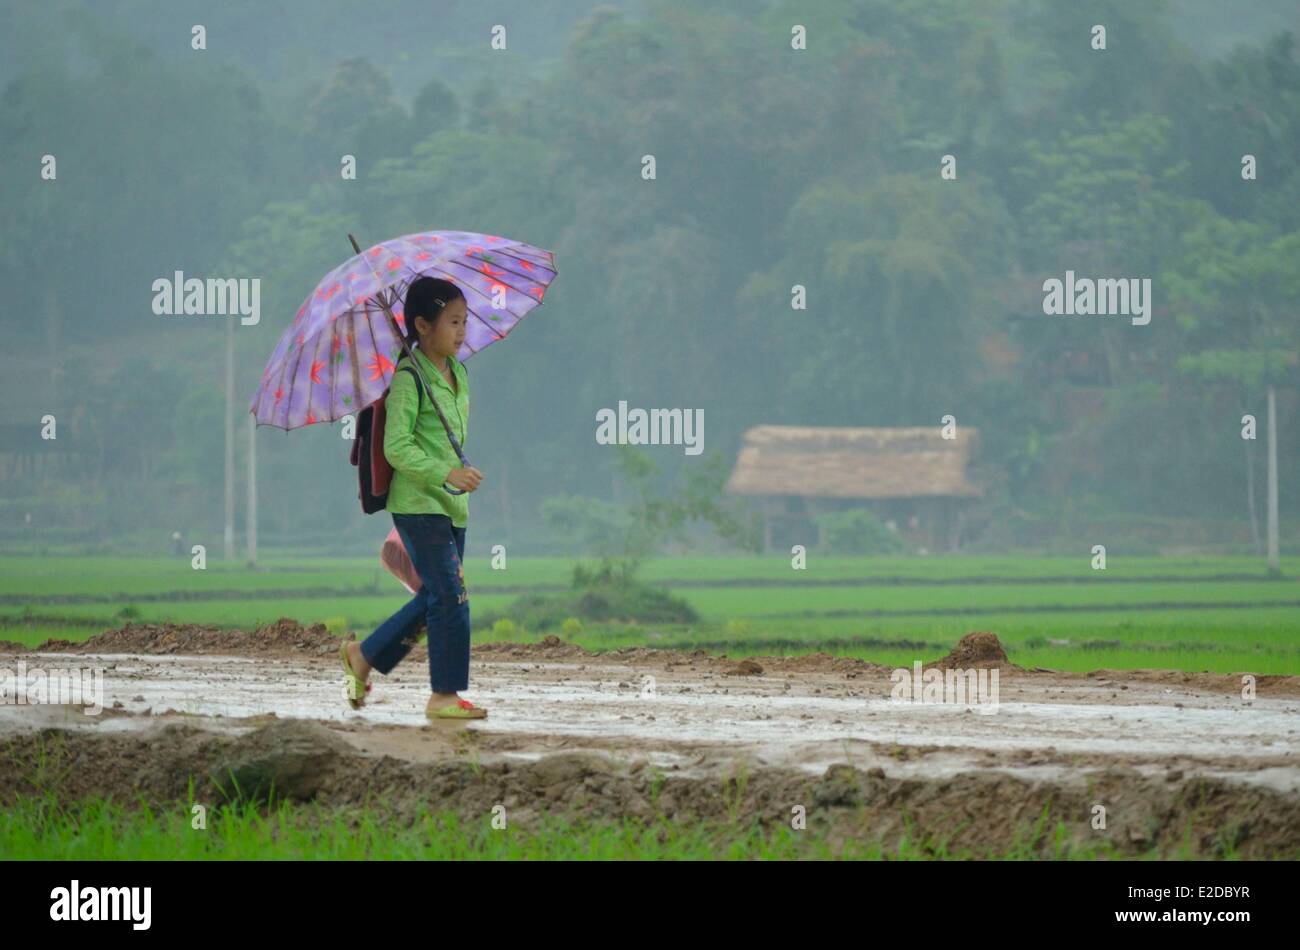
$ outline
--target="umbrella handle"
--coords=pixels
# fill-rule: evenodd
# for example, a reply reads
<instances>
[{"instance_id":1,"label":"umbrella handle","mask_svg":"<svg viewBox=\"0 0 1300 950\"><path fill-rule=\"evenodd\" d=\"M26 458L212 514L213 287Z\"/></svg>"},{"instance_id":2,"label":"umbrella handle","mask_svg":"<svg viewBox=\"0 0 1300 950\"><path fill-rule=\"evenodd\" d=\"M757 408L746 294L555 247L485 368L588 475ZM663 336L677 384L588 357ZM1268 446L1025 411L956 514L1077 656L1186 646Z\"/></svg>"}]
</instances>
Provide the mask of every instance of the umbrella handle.
<instances>
[{"instance_id":1,"label":"umbrella handle","mask_svg":"<svg viewBox=\"0 0 1300 950\"><path fill-rule=\"evenodd\" d=\"M445 481L442 487L449 494L456 495L465 494L466 490L449 487Z\"/></svg>"},{"instance_id":2,"label":"umbrella handle","mask_svg":"<svg viewBox=\"0 0 1300 950\"><path fill-rule=\"evenodd\" d=\"M471 463L465 458L458 443L448 428L448 437L457 453L458 457L462 463L463 467L471 467ZM465 494L467 490L451 487L444 481L442 488L450 494L455 495Z\"/></svg>"}]
</instances>

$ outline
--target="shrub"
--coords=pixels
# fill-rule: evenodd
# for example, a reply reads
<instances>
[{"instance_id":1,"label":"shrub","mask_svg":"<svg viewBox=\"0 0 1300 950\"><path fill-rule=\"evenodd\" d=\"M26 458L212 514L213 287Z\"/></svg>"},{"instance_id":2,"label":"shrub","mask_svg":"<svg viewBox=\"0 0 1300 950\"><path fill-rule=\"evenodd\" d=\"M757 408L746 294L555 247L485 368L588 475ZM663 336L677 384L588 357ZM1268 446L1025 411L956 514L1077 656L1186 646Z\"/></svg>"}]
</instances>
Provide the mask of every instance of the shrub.
<instances>
[{"instance_id":1,"label":"shrub","mask_svg":"<svg viewBox=\"0 0 1300 950\"><path fill-rule=\"evenodd\" d=\"M511 603L507 613L531 630L546 630L560 627L571 619L581 623L630 622L655 623L689 623L698 621L698 617L689 604L664 590L621 578L605 581L595 581L555 594L534 593L521 595Z\"/></svg>"},{"instance_id":2,"label":"shrub","mask_svg":"<svg viewBox=\"0 0 1300 950\"><path fill-rule=\"evenodd\" d=\"M824 553L841 554L880 555L902 553L907 547L898 536L890 531L874 513L864 507L846 511L820 513L814 516L819 529L819 547Z\"/></svg>"}]
</instances>

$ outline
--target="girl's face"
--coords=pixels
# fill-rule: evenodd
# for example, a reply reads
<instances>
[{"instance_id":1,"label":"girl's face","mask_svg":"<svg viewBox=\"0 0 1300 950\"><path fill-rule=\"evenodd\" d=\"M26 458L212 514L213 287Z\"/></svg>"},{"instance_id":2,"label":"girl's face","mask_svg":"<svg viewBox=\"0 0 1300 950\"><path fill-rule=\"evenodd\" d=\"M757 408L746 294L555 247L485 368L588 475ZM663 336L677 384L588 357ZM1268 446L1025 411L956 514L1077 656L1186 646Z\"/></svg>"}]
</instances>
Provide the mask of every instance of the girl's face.
<instances>
[{"instance_id":1,"label":"girl's face","mask_svg":"<svg viewBox=\"0 0 1300 950\"><path fill-rule=\"evenodd\" d=\"M456 355L464 341L467 315L467 304L464 298L458 298L448 303L432 327L424 316L416 317L416 327L420 337L420 346L428 356L431 352L439 358Z\"/></svg>"}]
</instances>

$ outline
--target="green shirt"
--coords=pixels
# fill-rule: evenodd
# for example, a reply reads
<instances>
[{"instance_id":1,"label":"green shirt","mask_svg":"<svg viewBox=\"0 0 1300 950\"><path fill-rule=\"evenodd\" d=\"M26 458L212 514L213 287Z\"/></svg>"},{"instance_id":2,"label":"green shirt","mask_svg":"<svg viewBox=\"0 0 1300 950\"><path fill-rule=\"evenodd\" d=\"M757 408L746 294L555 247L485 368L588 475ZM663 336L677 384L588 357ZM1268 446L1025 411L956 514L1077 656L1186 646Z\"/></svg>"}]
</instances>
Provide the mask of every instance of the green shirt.
<instances>
[{"instance_id":1,"label":"green shirt","mask_svg":"<svg viewBox=\"0 0 1300 950\"><path fill-rule=\"evenodd\" d=\"M419 403L418 382L409 371L396 372L397 368L409 364L410 358L404 354L396 366L385 405L386 415L384 453L393 469L386 505L388 512L409 514L426 513L448 515L455 527L467 526L469 492L453 496L442 487L449 473L462 464L451 445L446 431L426 392L423 402ZM457 384L456 392L419 348L415 347L416 360L450 427L463 448L467 431L469 396L466 369L454 355L447 358Z\"/></svg>"}]
</instances>

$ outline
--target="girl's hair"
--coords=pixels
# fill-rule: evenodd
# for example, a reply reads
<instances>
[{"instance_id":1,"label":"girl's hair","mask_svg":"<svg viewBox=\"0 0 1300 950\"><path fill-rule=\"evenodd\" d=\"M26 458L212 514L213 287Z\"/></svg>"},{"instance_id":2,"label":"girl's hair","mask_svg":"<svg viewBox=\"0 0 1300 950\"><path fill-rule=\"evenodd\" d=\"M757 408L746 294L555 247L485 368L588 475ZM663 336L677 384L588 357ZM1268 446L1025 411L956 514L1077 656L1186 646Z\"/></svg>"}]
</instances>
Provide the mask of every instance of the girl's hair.
<instances>
[{"instance_id":1,"label":"girl's hair","mask_svg":"<svg viewBox=\"0 0 1300 950\"><path fill-rule=\"evenodd\" d=\"M416 316L421 316L431 323L435 323L442 310L454 300L464 296L461 290L453 283L443 279L426 276L422 276L411 283L406 292L404 306L404 316L406 331L406 339L413 348L418 342L419 336L415 323Z\"/></svg>"}]
</instances>

